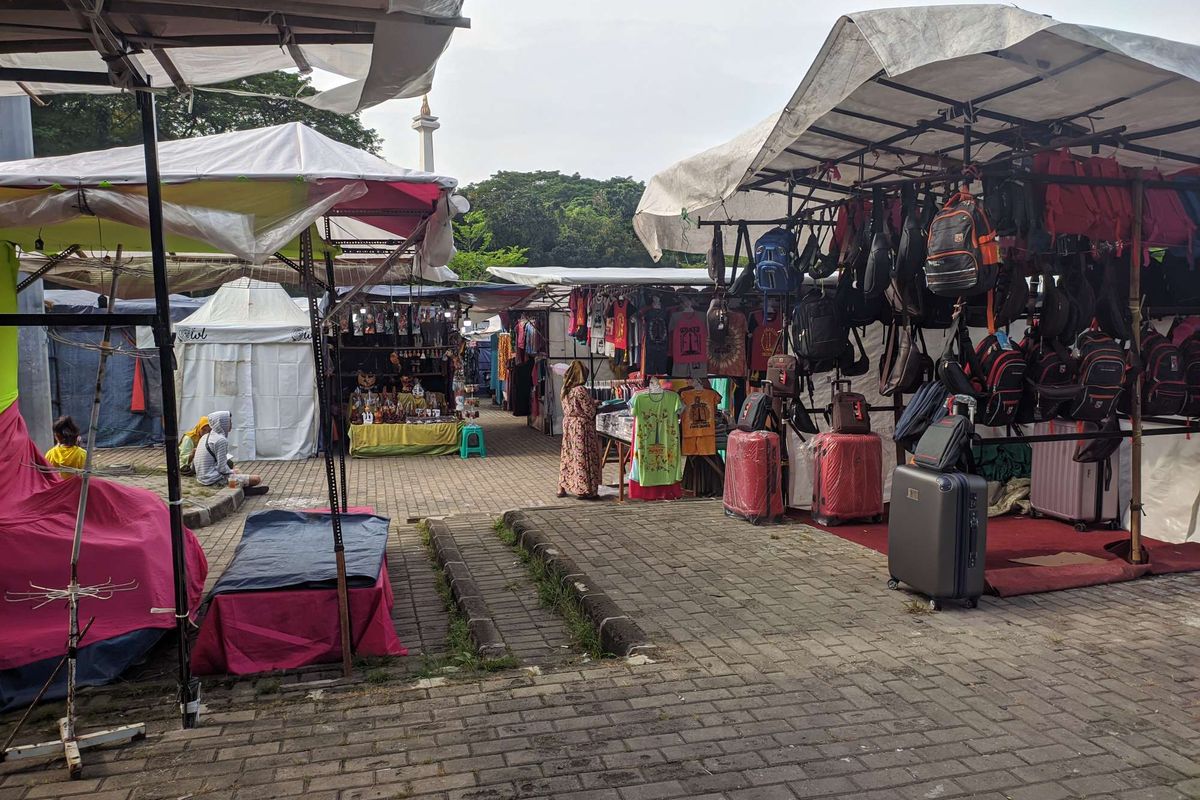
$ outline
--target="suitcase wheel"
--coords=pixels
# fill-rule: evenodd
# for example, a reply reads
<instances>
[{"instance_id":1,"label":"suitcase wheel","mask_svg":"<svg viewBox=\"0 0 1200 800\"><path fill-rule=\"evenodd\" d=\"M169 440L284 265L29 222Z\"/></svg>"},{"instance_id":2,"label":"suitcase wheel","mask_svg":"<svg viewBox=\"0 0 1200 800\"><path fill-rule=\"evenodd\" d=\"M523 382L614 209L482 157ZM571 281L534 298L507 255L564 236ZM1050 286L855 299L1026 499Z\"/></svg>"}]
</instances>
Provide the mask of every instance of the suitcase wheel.
<instances>
[{"instance_id":1,"label":"suitcase wheel","mask_svg":"<svg viewBox=\"0 0 1200 800\"><path fill-rule=\"evenodd\" d=\"M936 612L940 611L942 606L940 600L936 598L930 598L929 603L929 607L931 611Z\"/></svg>"},{"instance_id":2,"label":"suitcase wheel","mask_svg":"<svg viewBox=\"0 0 1200 800\"><path fill-rule=\"evenodd\" d=\"M1081 522L1076 522L1073 527L1076 531L1081 533L1087 531L1090 527L1087 523Z\"/></svg>"},{"instance_id":3,"label":"suitcase wheel","mask_svg":"<svg viewBox=\"0 0 1200 800\"><path fill-rule=\"evenodd\" d=\"M894 577L890 577L887 583L887 588L890 590L897 590L899 587L900 581Z\"/></svg>"},{"instance_id":4,"label":"suitcase wheel","mask_svg":"<svg viewBox=\"0 0 1200 800\"><path fill-rule=\"evenodd\" d=\"M1106 525L1107 529L1115 531L1120 529L1120 521L1113 519L1115 520L1109 520Z\"/></svg>"},{"instance_id":5,"label":"suitcase wheel","mask_svg":"<svg viewBox=\"0 0 1200 800\"><path fill-rule=\"evenodd\" d=\"M967 608L974 609L978 607L979 603L979 598L975 597L966 599L966 604Z\"/></svg>"}]
</instances>

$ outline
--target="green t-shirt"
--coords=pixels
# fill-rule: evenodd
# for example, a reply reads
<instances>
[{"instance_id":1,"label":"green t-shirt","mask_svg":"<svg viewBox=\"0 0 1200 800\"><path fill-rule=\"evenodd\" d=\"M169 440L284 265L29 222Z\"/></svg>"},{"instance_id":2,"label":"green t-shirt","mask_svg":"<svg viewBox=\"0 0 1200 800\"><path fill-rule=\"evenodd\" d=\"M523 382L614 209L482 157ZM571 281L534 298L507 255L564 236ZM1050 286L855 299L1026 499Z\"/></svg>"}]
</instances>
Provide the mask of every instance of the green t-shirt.
<instances>
[{"instance_id":1,"label":"green t-shirt","mask_svg":"<svg viewBox=\"0 0 1200 800\"><path fill-rule=\"evenodd\" d=\"M636 422L635 456L638 468L638 482L643 486L662 486L674 484L682 479L683 463L681 448L680 415L684 405L676 392L665 390L656 395L648 391L635 395L632 404L632 412Z\"/></svg>"}]
</instances>

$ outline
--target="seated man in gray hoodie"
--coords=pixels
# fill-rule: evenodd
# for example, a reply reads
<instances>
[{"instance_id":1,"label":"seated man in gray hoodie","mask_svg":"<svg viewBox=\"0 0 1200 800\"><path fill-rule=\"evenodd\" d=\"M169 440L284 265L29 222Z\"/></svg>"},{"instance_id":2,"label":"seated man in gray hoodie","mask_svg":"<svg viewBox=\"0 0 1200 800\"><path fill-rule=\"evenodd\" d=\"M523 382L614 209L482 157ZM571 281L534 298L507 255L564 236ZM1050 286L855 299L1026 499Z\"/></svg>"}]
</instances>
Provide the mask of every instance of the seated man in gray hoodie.
<instances>
[{"instance_id":1,"label":"seated man in gray hoodie","mask_svg":"<svg viewBox=\"0 0 1200 800\"><path fill-rule=\"evenodd\" d=\"M209 414L208 419L211 430L201 438L196 448L193 463L196 479L200 484L211 486L223 483L231 488L242 487L246 490L246 494L265 494L268 488L261 485L261 476L237 472L228 454L228 435L232 427L231 414L227 411L216 411Z\"/></svg>"}]
</instances>

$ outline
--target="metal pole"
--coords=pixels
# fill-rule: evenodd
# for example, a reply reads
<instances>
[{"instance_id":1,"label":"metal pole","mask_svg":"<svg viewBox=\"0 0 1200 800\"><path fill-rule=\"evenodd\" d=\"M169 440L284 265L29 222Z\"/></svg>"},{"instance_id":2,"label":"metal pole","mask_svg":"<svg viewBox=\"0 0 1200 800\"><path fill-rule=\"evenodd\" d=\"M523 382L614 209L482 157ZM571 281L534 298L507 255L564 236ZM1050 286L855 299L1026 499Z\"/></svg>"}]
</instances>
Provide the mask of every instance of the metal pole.
<instances>
[{"instance_id":1,"label":"metal pole","mask_svg":"<svg viewBox=\"0 0 1200 800\"><path fill-rule=\"evenodd\" d=\"M330 320L329 334L332 339L332 354L334 377L330 391L331 403L341 403L342 388L340 331L335 320ZM348 445L346 419L344 413L338 416L341 420L341 437L338 450L340 479L340 489L341 509L344 513L347 509L346 450ZM333 308L337 302L334 262L332 254L326 249L325 256L325 266L327 282L327 310ZM332 404L330 408L332 421Z\"/></svg>"},{"instance_id":2,"label":"metal pole","mask_svg":"<svg viewBox=\"0 0 1200 800\"><path fill-rule=\"evenodd\" d=\"M352 651L345 558L337 480L332 453L330 448L332 437L328 423L330 419L324 369L324 360L318 304L313 282L314 262L311 228L307 228L300 236L301 264L304 273L305 289L309 303L310 323L312 332L321 427L325 431L324 456L336 568L339 621L343 675L348 678L352 675Z\"/></svg>"},{"instance_id":3,"label":"metal pole","mask_svg":"<svg viewBox=\"0 0 1200 800\"><path fill-rule=\"evenodd\" d=\"M174 377L174 356L170 322L170 306L165 256L161 189L157 149L157 136L154 95L148 91L138 91L137 97L140 113L146 176L146 182L156 311L153 329L159 357L165 459L167 468L168 505L171 536L177 645L179 696L183 728L193 728L198 723L200 682L191 677L188 629L190 618L181 489L177 442L179 438Z\"/></svg>"},{"instance_id":4,"label":"metal pole","mask_svg":"<svg viewBox=\"0 0 1200 800\"><path fill-rule=\"evenodd\" d=\"M1144 562L1141 544L1142 502L1142 402L1143 372L1139 368L1133 374L1133 385L1130 389L1130 418L1132 430L1131 449L1131 480L1129 561L1135 564ZM1143 255L1142 251L1144 188L1141 168L1133 168L1133 237L1129 291L1129 301L1132 320L1132 335L1131 348L1140 361L1142 316L1141 303L1141 272Z\"/></svg>"}]
</instances>

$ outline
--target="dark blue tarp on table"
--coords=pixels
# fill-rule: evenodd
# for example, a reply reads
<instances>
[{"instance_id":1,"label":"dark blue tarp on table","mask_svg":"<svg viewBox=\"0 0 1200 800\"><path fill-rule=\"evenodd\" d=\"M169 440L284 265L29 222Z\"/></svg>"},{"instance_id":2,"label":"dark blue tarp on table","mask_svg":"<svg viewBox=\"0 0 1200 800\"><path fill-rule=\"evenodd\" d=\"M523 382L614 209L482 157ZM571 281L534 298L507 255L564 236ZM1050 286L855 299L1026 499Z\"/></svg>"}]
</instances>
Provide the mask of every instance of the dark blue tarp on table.
<instances>
[{"instance_id":1,"label":"dark blue tarp on table","mask_svg":"<svg viewBox=\"0 0 1200 800\"><path fill-rule=\"evenodd\" d=\"M279 510L254 512L246 518L243 534L230 565L212 590L210 598L225 592L258 591L277 589L326 588L336 585L336 567L329 514ZM389 519L369 514L348 513L341 516L348 585L352 587L373 586L379 577L387 541Z\"/></svg>"}]
</instances>

